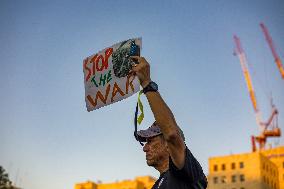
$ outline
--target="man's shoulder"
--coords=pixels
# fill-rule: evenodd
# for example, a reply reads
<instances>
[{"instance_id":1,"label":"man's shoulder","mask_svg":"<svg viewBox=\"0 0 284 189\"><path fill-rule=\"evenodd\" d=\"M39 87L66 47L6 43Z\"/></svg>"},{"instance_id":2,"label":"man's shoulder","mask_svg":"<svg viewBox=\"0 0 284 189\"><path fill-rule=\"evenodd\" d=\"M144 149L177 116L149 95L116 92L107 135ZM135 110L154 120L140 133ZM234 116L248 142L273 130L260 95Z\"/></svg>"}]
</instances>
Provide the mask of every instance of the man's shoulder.
<instances>
[{"instance_id":1,"label":"man's shoulder","mask_svg":"<svg viewBox=\"0 0 284 189\"><path fill-rule=\"evenodd\" d=\"M162 174L159 178L158 181L157 179L153 186L152 189L167 189L167 182L169 175L169 170L168 170Z\"/></svg>"},{"instance_id":2,"label":"man's shoulder","mask_svg":"<svg viewBox=\"0 0 284 189\"><path fill-rule=\"evenodd\" d=\"M205 189L207 185L207 181L206 177L203 172L202 168L200 164L196 159L189 149L186 146L185 153L185 160L183 168L179 169L175 166L172 160L170 159L169 163L169 167L170 177L174 177L173 178L172 180L177 181L181 181L186 183L190 185L202 185ZM199 188L201 187L196 187Z\"/></svg>"}]
</instances>

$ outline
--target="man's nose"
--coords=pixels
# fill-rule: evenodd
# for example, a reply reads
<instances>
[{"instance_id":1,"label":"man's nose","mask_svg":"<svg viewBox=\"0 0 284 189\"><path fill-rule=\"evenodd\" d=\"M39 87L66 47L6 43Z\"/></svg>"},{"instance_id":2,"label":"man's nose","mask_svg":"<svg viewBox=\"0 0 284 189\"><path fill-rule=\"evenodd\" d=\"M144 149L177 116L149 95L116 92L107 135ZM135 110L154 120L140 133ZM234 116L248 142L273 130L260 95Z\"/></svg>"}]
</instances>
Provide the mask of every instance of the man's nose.
<instances>
[{"instance_id":1,"label":"man's nose","mask_svg":"<svg viewBox=\"0 0 284 189\"><path fill-rule=\"evenodd\" d=\"M149 146L146 142L145 145L143 147L143 151L145 152L149 151Z\"/></svg>"}]
</instances>

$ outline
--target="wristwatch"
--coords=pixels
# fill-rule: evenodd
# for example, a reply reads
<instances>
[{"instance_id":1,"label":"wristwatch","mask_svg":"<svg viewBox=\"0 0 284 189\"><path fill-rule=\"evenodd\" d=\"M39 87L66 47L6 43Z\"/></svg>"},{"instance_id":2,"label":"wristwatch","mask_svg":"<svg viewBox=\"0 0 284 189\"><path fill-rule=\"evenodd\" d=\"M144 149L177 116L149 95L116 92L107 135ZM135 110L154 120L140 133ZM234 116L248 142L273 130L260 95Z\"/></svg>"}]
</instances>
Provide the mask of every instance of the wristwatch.
<instances>
[{"instance_id":1,"label":"wristwatch","mask_svg":"<svg viewBox=\"0 0 284 189\"><path fill-rule=\"evenodd\" d=\"M155 82L151 81L144 89L143 87L143 93L145 94L150 91L156 92L157 90L158 92L158 86Z\"/></svg>"}]
</instances>

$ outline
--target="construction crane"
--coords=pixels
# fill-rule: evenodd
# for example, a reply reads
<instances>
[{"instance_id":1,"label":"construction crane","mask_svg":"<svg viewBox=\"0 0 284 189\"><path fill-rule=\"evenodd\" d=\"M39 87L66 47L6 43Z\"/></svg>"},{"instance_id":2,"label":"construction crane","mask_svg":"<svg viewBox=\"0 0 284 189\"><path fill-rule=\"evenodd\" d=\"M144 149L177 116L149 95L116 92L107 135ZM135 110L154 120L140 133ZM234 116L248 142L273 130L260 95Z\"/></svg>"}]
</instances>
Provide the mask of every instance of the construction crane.
<instances>
[{"instance_id":1,"label":"construction crane","mask_svg":"<svg viewBox=\"0 0 284 189\"><path fill-rule=\"evenodd\" d=\"M260 23L260 26L265 36L267 42L271 50L273 56L275 60L275 62L280 72L282 79L284 79L284 68L282 64L281 60L277 53L271 37L270 36L268 30L264 24L262 23Z\"/></svg>"},{"instance_id":2,"label":"construction crane","mask_svg":"<svg viewBox=\"0 0 284 189\"><path fill-rule=\"evenodd\" d=\"M279 127L278 126L278 111L274 104L273 106L272 100L271 103L272 107L272 111L270 116L267 122L263 122L262 120L261 113L258 107L256 97L252 83L245 54L243 49L242 48L241 43L239 38L235 35L234 37L235 45L236 43L235 55L237 55L240 61L241 66L245 79L249 93L250 97L254 110L256 118L257 125L259 126L260 130L260 134L257 136L251 136L252 147L252 151L256 151L257 150L256 145L256 141L259 145L259 150L261 150L265 149L265 147L266 141L268 137L280 137L281 135L281 131Z\"/></svg>"}]
</instances>

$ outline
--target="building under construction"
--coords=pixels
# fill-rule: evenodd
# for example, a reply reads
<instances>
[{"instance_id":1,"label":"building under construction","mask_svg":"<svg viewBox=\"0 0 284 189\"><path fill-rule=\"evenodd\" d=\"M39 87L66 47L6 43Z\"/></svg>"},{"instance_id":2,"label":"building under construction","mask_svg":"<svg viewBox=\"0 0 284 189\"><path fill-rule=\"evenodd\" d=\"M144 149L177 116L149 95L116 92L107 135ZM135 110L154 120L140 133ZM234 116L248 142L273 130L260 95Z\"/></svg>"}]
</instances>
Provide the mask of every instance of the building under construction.
<instances>
[{"instance_id":1,"label":"building under construction","mask_svg":"<svg viewBox=\"0 0 284 189\"><path fill-rule=\"evenodd\" d=\"M234 39L236 47L234 54L238 56L248 90L255 114L257 125L259 126L260 134L256 136L251 136L252 152L250 153L246 153L223 156L209 158L209 164L208 187L210 189L284 189L284 146L275 147L275 148L266 149L266 144L267 138L274 137L281 137L281 131L278 125L278 111L275 105L271 102L272 110L270 116L267 121L263 121L259 107L258 108L256 97L251 78L245 53L241 45L240 39L235 34ZM277 66L284 80L284 70L280 58L277 54L271 38L265 25L261 22L260 26L263 32L271 50Z\"/></svg>"}]
</instances>

